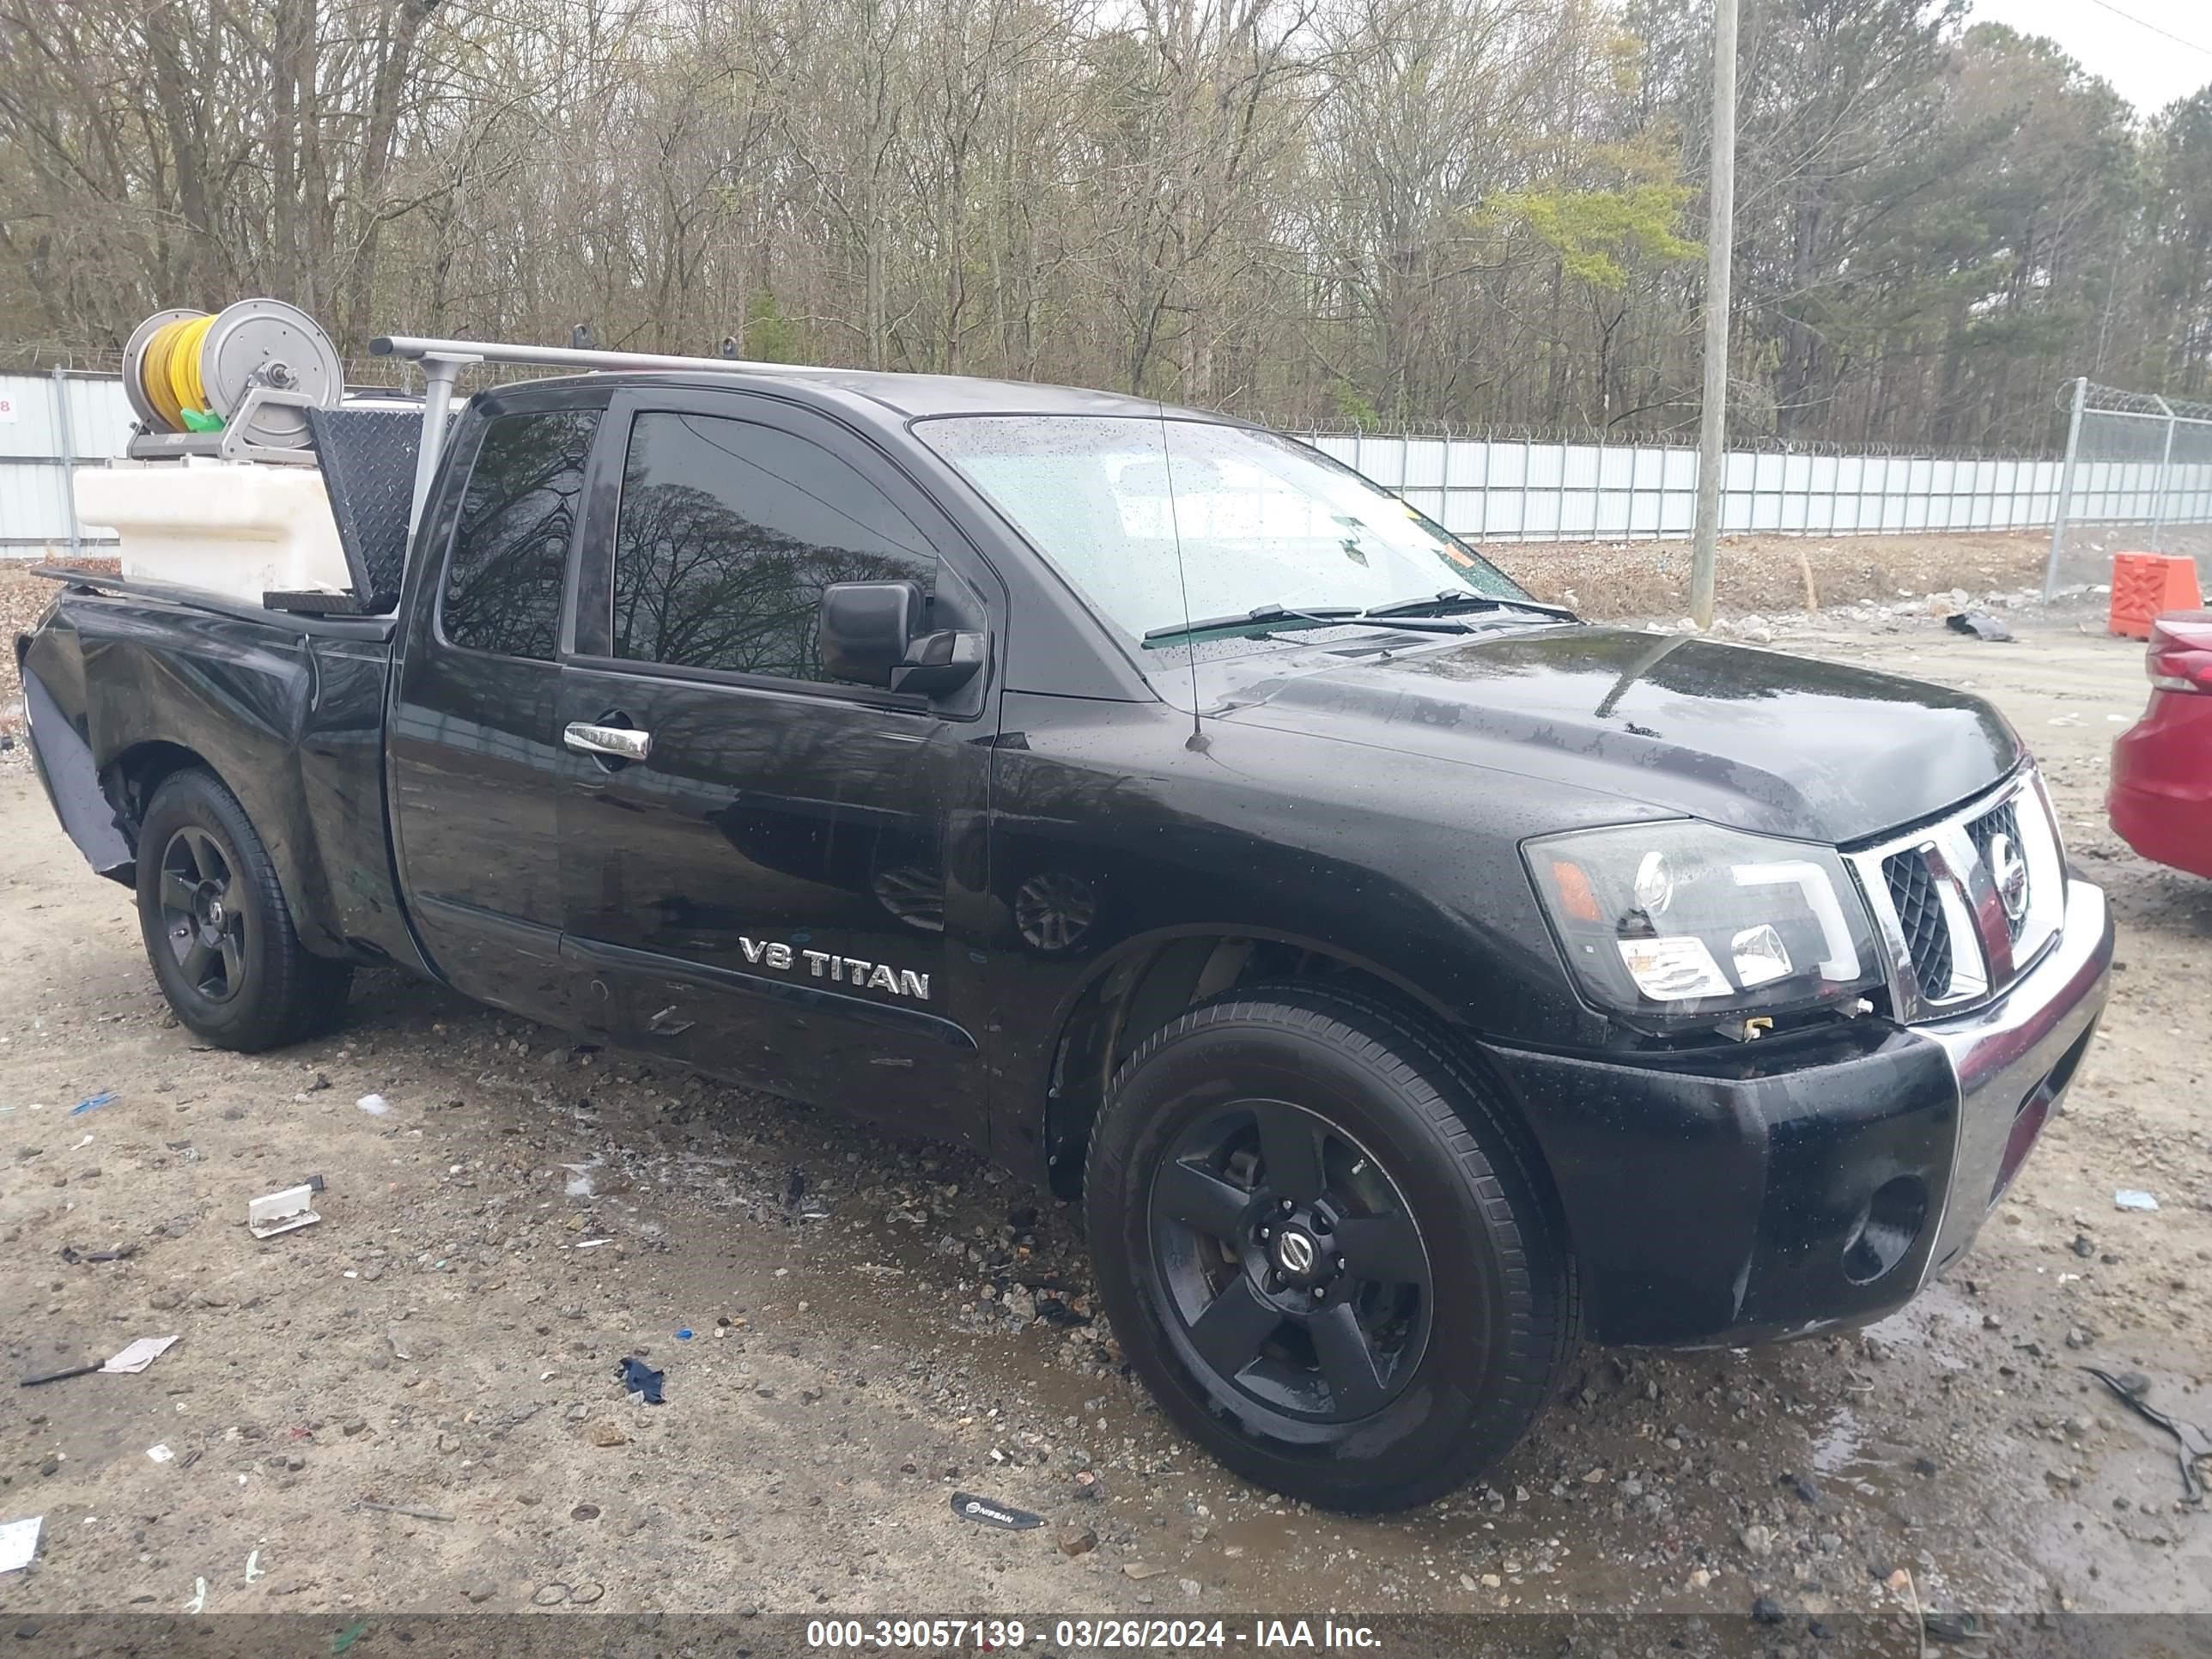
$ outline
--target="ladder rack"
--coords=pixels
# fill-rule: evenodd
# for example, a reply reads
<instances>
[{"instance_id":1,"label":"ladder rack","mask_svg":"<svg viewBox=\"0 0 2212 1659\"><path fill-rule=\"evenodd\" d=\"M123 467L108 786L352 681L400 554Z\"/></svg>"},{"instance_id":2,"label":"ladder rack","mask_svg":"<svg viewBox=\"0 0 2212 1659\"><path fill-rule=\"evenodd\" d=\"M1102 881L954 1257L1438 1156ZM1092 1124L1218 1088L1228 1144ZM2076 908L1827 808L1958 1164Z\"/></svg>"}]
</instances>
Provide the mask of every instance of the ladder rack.
<instances>
[{"instance_id":1,"label":"ladder rack","mask_svg":"<svg viewBox=\"0 0 2212 1659\"><path fill-rule=\"evenodd\" d=\"M410 538L421 518L445 441L454 383L461 369L482 364L568 368L587 371L675 370L757 374L815 374L834 372L813 366L684 356L637 353L415 337L378 337L370 342L371 355L419 362L425 378L422 432L408 528Z\"/></svg>"}]
</instances>

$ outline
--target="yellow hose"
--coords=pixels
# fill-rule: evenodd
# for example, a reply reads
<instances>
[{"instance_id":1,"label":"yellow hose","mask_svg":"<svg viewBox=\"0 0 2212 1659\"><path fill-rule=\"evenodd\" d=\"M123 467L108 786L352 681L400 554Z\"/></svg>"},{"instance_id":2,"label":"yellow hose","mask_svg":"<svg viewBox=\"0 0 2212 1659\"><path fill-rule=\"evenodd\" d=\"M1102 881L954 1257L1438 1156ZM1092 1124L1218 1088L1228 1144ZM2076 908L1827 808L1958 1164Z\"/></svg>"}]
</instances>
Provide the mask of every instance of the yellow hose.
<instances>
[{"instance_id":1,"label":"yellow hose","mask_svg":"<svg viewBox=\"0 0 2212 1659\"><path fill-rule=\"evenodd\" d=\"M201 372L201 350L206 336L216 320L214 314L204 314L182 323L181 331L171 350L168 367L171 386L181 410L204 411L208 407Z\"/></svg>"},{"instance_id":2,"label":"yellow hose","mask_svg":"<svg viewBox=\"0 0 2212 1659\"><path fill-rule=\"evenodd\" d=\"M141 386L157 415L170 431L185 431L180 404L173 389L171 362L175 348L184 331L195 322L208 321L204 314L198 318L181 319L161 326L149 340L140 364Z\"/></svg>"}]
</instances>

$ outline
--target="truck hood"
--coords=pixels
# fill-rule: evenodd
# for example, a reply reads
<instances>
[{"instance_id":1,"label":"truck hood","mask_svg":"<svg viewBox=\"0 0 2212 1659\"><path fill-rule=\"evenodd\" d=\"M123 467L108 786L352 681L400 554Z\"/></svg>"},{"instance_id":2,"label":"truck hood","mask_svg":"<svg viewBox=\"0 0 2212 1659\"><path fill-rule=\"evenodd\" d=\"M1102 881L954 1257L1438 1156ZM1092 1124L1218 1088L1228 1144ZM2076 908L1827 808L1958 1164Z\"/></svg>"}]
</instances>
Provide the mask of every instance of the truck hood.
<instances>
[{"instance_id":1,"label":"truck hood","mask_svg":"<svg viewBox=\"0 0 2212 1659\"><path fill-rule=\"evenodd\" d=\"M1989 787L2016 766L2025 750L2005 719L1979 697L1903 678L1688 635L1576 627L1498 632L1442 650L1423 648L1347 659L1325 650L1241 662L1264 673L1224 690L1220 719L1265 725L1613 794L1640 807L1623 817L1682 813L1750 831L1844 844L1929 817Z\"/></svg>"}]
</instances>

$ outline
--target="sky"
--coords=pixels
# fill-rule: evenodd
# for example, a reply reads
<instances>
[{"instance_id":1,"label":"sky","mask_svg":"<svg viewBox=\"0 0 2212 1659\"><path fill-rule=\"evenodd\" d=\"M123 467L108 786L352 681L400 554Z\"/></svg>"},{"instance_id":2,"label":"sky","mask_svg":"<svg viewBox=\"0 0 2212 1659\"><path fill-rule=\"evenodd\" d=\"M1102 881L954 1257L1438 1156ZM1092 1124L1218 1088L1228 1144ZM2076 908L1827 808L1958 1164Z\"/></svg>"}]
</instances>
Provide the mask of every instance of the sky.
<instances>
[{"instance_id":1,"label":"sky","mask_svg":"<svg viewBox=\"0 0 2212 1659\"><path fill-rule=\"evenodd\" d=\"M2204 0L1972 0L1971 21L2001 21L2022 33L2051 38L2089 72L2103 78L2147 116L2212 82L2212 6Z\"/></svg>"}]
</instances>

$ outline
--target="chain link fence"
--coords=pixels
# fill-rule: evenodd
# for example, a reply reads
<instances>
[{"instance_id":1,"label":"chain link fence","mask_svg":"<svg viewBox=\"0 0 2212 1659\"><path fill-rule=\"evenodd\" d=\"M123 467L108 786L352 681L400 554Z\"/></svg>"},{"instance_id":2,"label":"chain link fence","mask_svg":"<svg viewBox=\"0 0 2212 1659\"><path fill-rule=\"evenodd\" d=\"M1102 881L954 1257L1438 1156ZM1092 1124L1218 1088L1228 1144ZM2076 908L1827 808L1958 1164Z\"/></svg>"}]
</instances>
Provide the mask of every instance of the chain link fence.
<instances>
[{"instance_id":1,"label":"chain link fence","mask_svg":"<svg viewBox=\"0 0 2212 1659\"><path fill-rule=\"evenodd\" d=\"M1697 450L1654 441L1323 432L1304 434L1316 446L1395 492L1455 532L1478 542L1626 541L1688 538L1693 530L1699 459ZM1928 532L2043 531L2054 522L2061 469L2057 459L1774 447L1731 450L1723 456L1721 533L1843 536Z\"/></svg>"},{"instance_id":2,"label":"chain link fence","mask_svg":"<svg viewBox=\"0 0 2212 1659\"><path fill-rule=\"evenodd\" d=\"M2112 555L2122 552L2185 554L2196 561L2201 582L2212 582L2212 404L2193 404L2104 387L2081 379L2072 385L2068 447L2063 460L2045 580L2045 594L2110 581Z\"/></svg>"}]
</instances>

